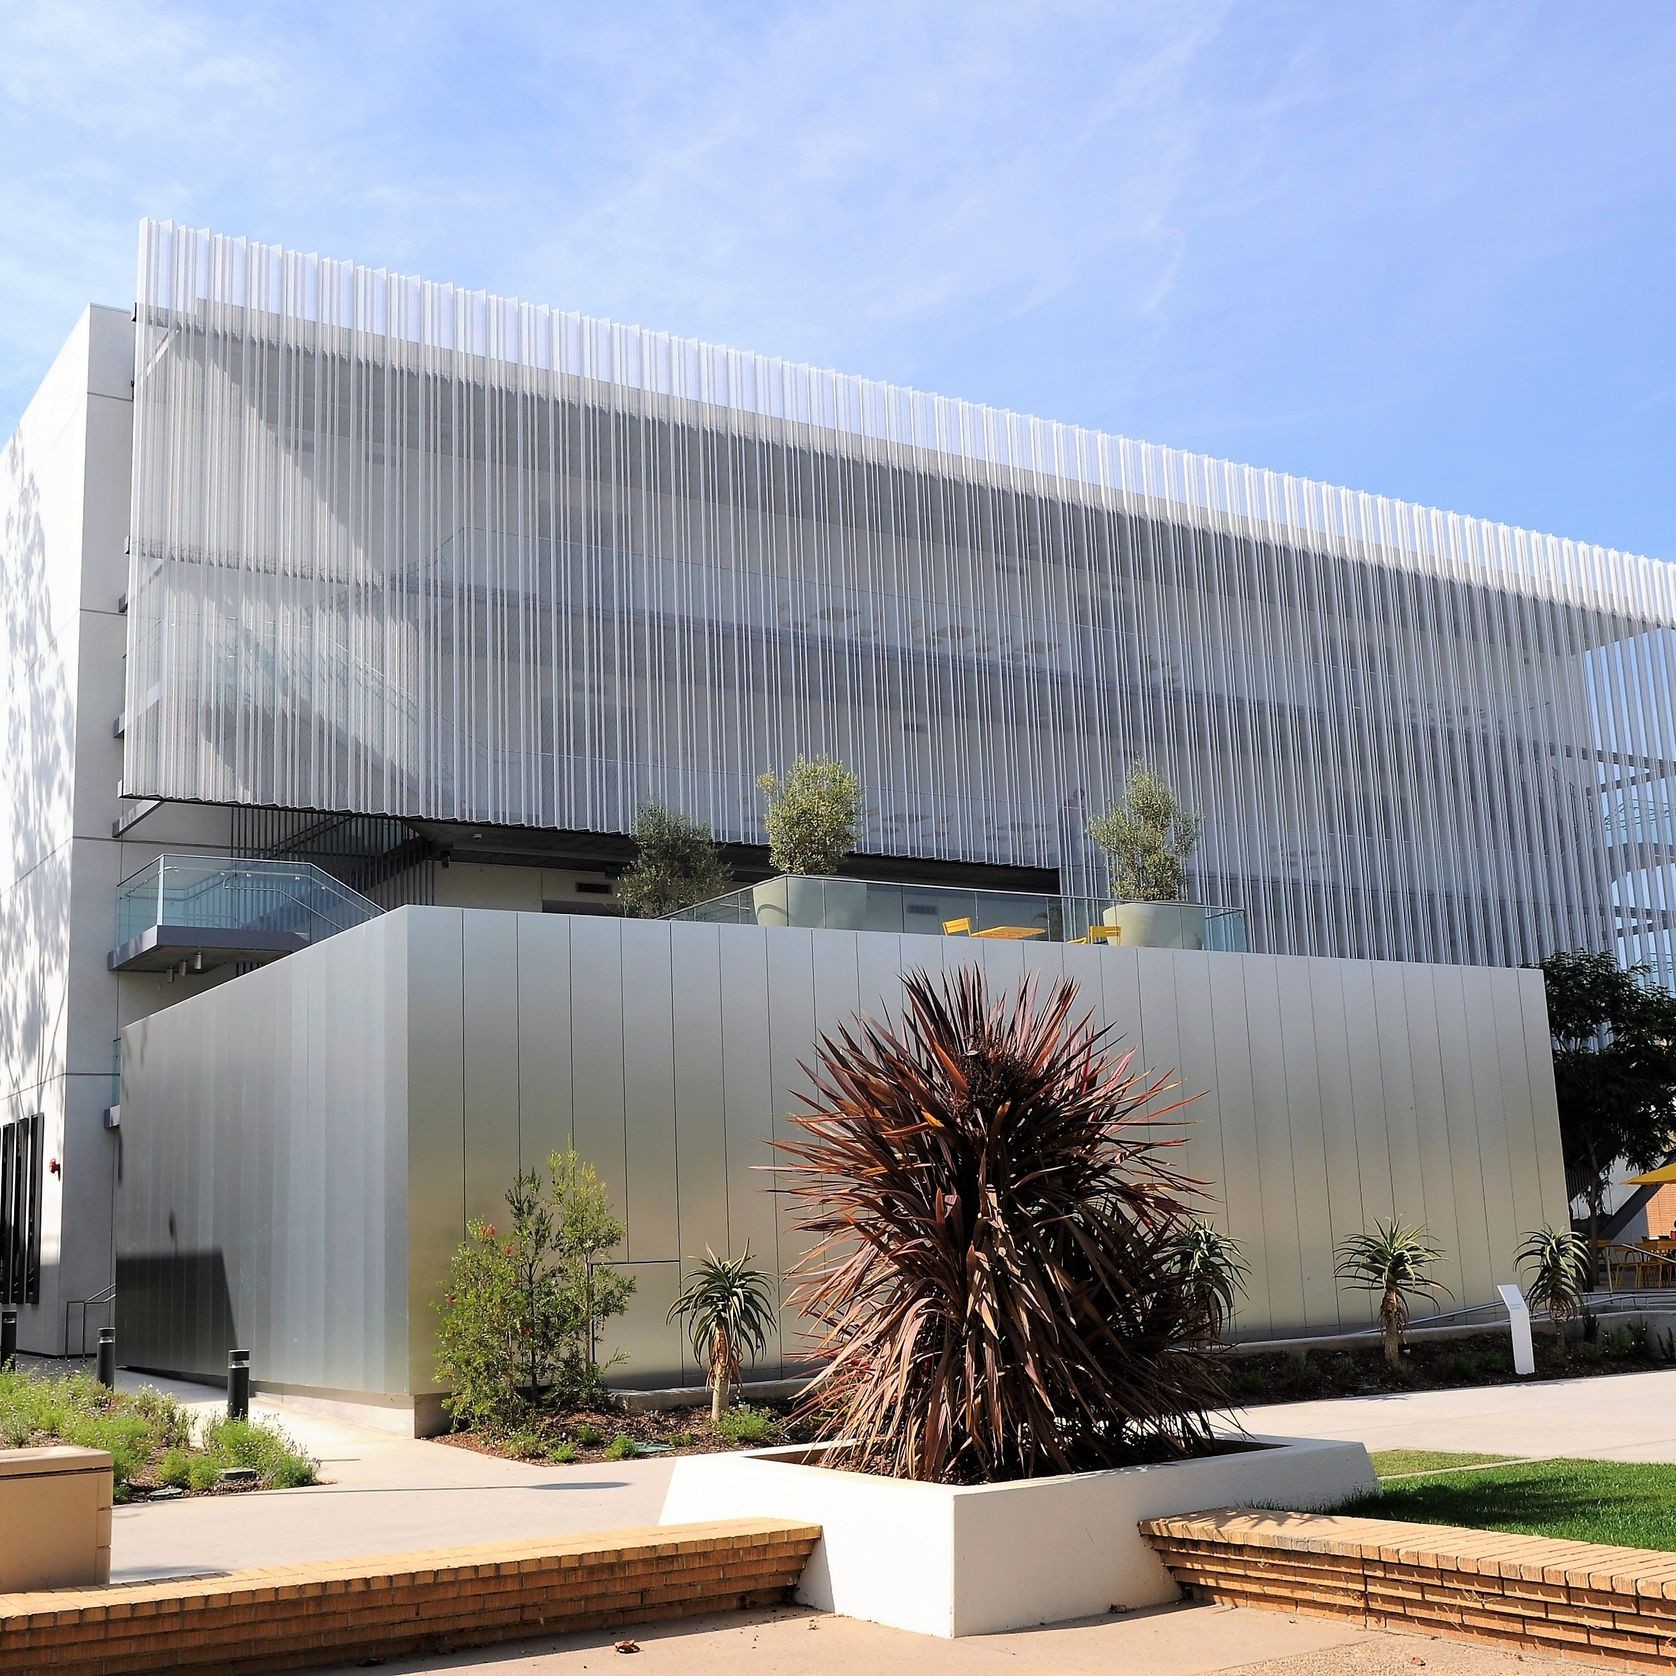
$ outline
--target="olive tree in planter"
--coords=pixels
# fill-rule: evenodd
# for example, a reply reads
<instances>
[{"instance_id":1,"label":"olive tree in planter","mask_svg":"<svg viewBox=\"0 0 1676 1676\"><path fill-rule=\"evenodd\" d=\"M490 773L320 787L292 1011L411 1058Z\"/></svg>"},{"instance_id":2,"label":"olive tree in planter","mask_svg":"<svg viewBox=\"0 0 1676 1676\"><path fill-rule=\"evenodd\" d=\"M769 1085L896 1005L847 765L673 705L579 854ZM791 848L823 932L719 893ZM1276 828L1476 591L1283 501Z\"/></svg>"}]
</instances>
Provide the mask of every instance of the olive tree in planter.
<instances>
[{"instance_id":1,"label":"olive tree in planter","mask_svg":"<svg viewBox=\"0 0 1676 1676\"><path fill-rule=\"evenodd\" d=\"M859 1018L824 1038L778 1174L812 1249L795 1273L791 1305L808 1323L818 1374L801 1410L820 1443L678 1461L661 1515L665 1523L753 1515L798 1519L824 1532L798 1589L806 1603L930 1634L978 1633L1176 1599L1179 1591L1137 1528L1149 1516L1242 1503L1318 1508L1377 1485L1362 1446L1218 1435L1209 1416L1226 1401L1222 1356L1204 1343L1205 1302L1179 1247L1194 1187L1169 1164L1179 1122L1168 1079L1142 1073L1077 1006L1074 984L992 996L978 967L937 979L909 974L899 1025Z\"/></svg>"},{"instance_id":2,"label":"olive tree in planter","mask_svg":"<svg viewBox=\"0 0 1676 1676\"><path fill-rule=\"evenodd\" d=\"M837 759L823 755L808 759L800 755L784 776L762 773L757 783L767 803L765 820L772 864L780 876L753 888L758 923L860 930L865 920L866 883L832 878L859 839L865 792L860 779Z\"/></svg>"},{"instance_id":3,"label":"olive tree in planter","mask_svg":"<svg viewBox=\"0 0 1676 1676\"><path fill-rule=\"evenodd\" d=\"M635 821L636 860L616 881L615 896L629 915L654 919L724 894L731 886L731 877L707 824L692 821L652 800L640 805Z\"/></svg>"},{"instance_id":4,"label":"olive tree in planter","mask_svg":"<svg viewBox=\"0 0 1676 1676\"><path fill-rule=\"evenodd\" d=\"M1090 835L1107 855L1114 905L1103 915L1106 924L1119 928L1122 942L1141 946L1202 948L1206 920L1203 904L1186 903L1187 865L1201 837L1203 817L1184 808L1168 783L1150 767L1136 764L1129 772L1121 799L1089 824Z\"/></svg>"}]
</instances>

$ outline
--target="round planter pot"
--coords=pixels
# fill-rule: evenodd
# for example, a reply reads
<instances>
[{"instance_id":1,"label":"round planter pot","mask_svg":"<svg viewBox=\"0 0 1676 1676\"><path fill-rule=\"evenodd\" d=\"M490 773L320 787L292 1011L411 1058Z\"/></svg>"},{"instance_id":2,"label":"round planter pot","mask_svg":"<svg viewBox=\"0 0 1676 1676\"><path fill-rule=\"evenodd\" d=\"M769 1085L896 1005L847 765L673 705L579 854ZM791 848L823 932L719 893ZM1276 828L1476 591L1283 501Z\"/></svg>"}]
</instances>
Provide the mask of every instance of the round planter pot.
<instances>
[{"instance_id":1,"label":"round planter pot","mask_svg":"<svg viewBox=\"0 0 1676 1676\"><path fill-rule=\"evenodd\" d=\"M797 928L861 930L865 925L867 902L866 881L790 875L783 875L751 887L757 924Z\"/></svg>"},{"instance_id":2,"label":"round planter pot","mask_svg":"<svg viewBox=\"0 0 1676 1676\"><path fill-rule=\"evenodd\" d=\"M1102 916L1104 924L1119 929L1121 942L1124 946L1181 949L1203 949L1205 939L1206 910L1202 904L1179 902L1130 902L1117 904L1105 910Z\"/></svg>"}]
</instances>

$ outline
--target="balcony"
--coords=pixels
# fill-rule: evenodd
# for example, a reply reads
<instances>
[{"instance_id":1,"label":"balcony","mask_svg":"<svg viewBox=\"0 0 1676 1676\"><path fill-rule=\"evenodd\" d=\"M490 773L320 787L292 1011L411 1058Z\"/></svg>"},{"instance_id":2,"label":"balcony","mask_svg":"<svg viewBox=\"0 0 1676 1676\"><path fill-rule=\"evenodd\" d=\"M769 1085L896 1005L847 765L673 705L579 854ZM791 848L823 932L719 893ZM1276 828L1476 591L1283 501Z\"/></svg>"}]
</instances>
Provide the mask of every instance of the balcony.
<instances>
[{"instance_id":1,"label":"balcony","mask_svg":"<svg viewBox=\"0 0 1676 1676\"><path fill-rule=\"evenodd\" d=\"M672 921L714 924L743 924L1056 942L1142 942L1130 931L1126 938L1104 923L1111 898L1051 895L847 879L781 876L666 915ZM1202 944L1146 938L1151 946L1199 946L1212 951L1244 952L1248 949L1245 911L1234 908L1205 905ZM1165 910L1183 909L1196 928L1198 904L1159 904Z\"/></svg>"},{"instance_id":2,"label":"balcony","mask_svg":"<svg viewBox=\"0 0 1676 1676\"><path fill-rule=\"evenodd\" d=\"M378 906L309 863L164 854L119 885L117 893L117 947L107 957L114 971L198 972L233 963L261 964L294 952L377 916Z\"/></svg>"}]
</instances>

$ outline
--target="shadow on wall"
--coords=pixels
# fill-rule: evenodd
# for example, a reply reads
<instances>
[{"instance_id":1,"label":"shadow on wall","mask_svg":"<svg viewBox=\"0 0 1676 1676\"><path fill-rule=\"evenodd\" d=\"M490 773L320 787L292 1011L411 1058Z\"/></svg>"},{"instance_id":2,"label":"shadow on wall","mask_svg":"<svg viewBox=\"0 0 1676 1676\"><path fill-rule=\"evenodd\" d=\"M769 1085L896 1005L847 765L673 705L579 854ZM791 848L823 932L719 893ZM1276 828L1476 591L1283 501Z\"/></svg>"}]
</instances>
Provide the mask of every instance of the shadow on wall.
<instances>
[{"instance_id":1,"label":"shadow on wall","mask_svg":"<svg viewBox=\"0 0 1676 1676\"><path fill-rule=\"evenodd\" d=\"M150 1371L212 1380L224 1376L228 1349L241 1347L229 1289L224 1254L221 1250L120 1253L116 1262L117 1304L116 1330L119 1363Z\"/></svg>"}]
</instances>

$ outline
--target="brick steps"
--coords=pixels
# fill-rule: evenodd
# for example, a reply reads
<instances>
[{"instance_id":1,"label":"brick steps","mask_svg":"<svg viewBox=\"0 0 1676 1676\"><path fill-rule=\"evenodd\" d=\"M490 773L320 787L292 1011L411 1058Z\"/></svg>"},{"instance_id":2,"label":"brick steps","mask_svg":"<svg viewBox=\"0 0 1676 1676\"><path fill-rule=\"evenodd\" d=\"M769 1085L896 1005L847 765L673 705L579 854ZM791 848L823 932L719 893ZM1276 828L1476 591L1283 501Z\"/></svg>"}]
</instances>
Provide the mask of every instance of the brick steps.
<instances>
[{"instance_id":1,"label":"brick steps","mask_svg":"<svg viewBox=\"0 0 1676 1676\"><path fill-rule=\"evenodd\" d=\"M110 1676L175 1670L259 1672L462 1647L778 1603L787 1598L820 1534L818 1526L762 1519L693 1524L240 1572L226 1576L0 1596L0 1671L57 1676Z\"/></svg>"},{"instance_id":2,"label":"brick steps","mask_svg":"<svg viewBox=\"0 0 1676 1676\"><path fill-rule=\"evenodd\" d=\"M1176 1580L1196 1598L1309 1615L1350 1618L1369 1627L1412 1630L1530 1650L1626 1669L1676 1671L1676 1554L1385 1520L1228 1510L1145 1521L1141 1527Z\"/></svg>"}]
</instances>

